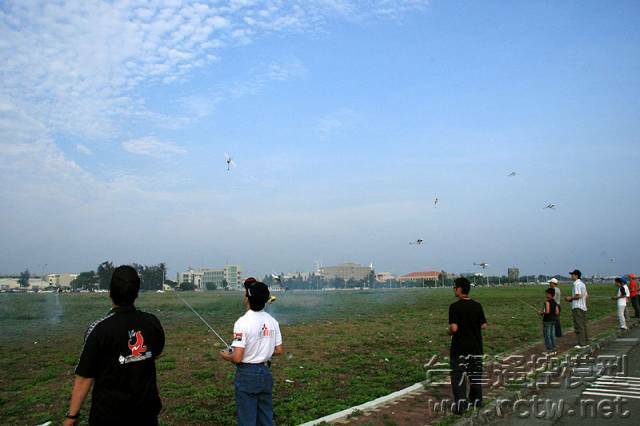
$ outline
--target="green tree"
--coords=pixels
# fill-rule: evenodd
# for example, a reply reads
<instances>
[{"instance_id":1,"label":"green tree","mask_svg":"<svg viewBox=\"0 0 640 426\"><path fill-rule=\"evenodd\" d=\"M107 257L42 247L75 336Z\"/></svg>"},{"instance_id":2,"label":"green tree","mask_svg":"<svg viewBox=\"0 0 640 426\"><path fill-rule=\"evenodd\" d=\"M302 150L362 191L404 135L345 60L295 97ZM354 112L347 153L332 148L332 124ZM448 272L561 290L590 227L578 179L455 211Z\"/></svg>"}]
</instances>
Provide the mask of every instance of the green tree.
<instances>
[{"instance_id":1,"label":"green tree","mask_svg":"<svg viewBox=\"0 0 640 426\"><path fill-rule=\"evenodd\" d=\"M206 282L205 285L207 290L215 290L217 289L217 285L213 282Z\"/></svg>"},{"instance_id":2,"label":"green tree","mask_svg":"<svg viewBox=\"0 0 640 426\"><path fill-rule=\"evenodd\" d=\"M28 287L29 285L29 280L31 275L28 269L26 269L26 270L20 273L20 277L18 279L18 283L20 287Z\"/></svg>"},{"instance_id":3,"label":"green tree","mask_svg":"<svg viewBox=\"0 0 640 426\"><path fill-rule=\"evenodd\" d=\"M109 289L112 276L115 268L114 264L110 261L103 261L97 268L96 272L97 272L99 288L102 289Z\"/></svg>"},{"instance_id":4,"label":"green tree","mask_svg":"<svg viewBox=\"0 0 640 426\"><path fill-rule=\"evenodd\" d=\"M222 287L224 290L228 290L228 283L226 279L223 279L222 283Z\"/></svg>"},{"instance_id":5,"label":"green tree","mask_svg":"<svg viewBox=\"0 0 640 426\"><path fill-rule=\"evenodd\" d=\"M97 274L93 271L86 271L88 272L83 272L78 275L71 283L71 287L75 290L82 289L82 288L87 289L92 289L96 287L99 281Z\"/></svg>"},{"instance_id":6,"label":"green tree","mask_svg":"<svg viewBox=\"0 0 640 426\"><path fill-rule=\"evenodd\" d=\"M194 291L196 287L194 283L188 282L184 282L180 284L179 288L183 291Z\"/></svg>"}]
</instances>

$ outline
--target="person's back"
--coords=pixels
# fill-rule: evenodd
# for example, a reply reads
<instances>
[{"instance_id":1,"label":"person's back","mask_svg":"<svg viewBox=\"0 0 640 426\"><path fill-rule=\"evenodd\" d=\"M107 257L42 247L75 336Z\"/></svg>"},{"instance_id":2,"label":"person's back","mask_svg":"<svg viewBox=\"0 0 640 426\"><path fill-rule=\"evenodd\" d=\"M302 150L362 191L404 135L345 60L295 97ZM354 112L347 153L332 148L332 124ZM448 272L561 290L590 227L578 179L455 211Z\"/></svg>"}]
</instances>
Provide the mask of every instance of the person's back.
<instances>
[{"instance_id":1,"label":"person's back","mask_svg":"<svg viewBox=\"0 0 640 426\"><path fill-rule=\"evenodd\" d=\"M449 314L449 322L458 324L458 331L453 335L451 345L451 357L463 355L483 355L483 348L481 327L486 321L481 304L476 301L469 299L461 299L450 305Z\"/></svg>"},{"instance_id":2,"label":"person's back","mask_svg":"<svg viewBox=\"0 0 640 426\"><path fill-rule=\"evenodd\" d=\"M244 315L237 320L234 326L234 342L232 345L238 347L244 347L244 355L242 359L242 363L246 363L253 364L266 362L270 359L277 345L281 343L279 324L271 315L263 310L259 311L248 310Z\"/></svg>"},{"instance_id":3,"label":"person's back","mask_svg":"<svg viewBox=\"0 0 640 426\"><path fill-rule=\"evenodd\" d=\"M454 279L454 293L459 300L449 306L449 324L448 333L452 336L450 352L451 380L452 389L455 406L454 413L461 414L469 407L479 407L482 403L482 361L483 347L481 330L487 328L487 323L481 304L469 298L470 283L466 278L461 277ZM466 389L468 381L469 387L468 395Z\"/></svg>"},{"instance_id":4,"label":"person's back","mask_svg":"<svg viewBox=\"0 0 640 426\"><path fill-rule=\"evenodd\" d=\"M271 315L264 311L265 305L270 298L268 287L263 283L257 281L253 278L249 278L244 282L245 292L244 302L247 309L246 313L235 322L233 331L234 335L231 351L222 351L220 355L223 359L236 364L235 387L237 422L238 426L270 426L274 425L272 395L273 379L270 367L270 359L274 356L283 354L282 338L278 322Z\"/></svg>"},{"instance_id":5,"label":"person's back","mask_svg":"<svg viewBox=\"0 0 640 426\"><path fill-rule=\"evenodd\" d=\"M114 270L110 285L110 297L114 307L107 316L95 322L87 329L80 358L75 370L76 376L73 387L70 406L64 426L74 425L78 421L80 408L89 391L93 387L89 424L96 425L132 424L140 426L158 425L157 419L161 406L156 379L155 359L163 352L165 340L163 330L159 321L154 315L137 310L134 305L140 286L140 280L135 269L129 266L120 266Z\"/></svg>"},{"instance_id":6,"label":"person's back","mask_svg":"<svg viewBox=\"0 0 640 426\"><path fill-rule=\"evenodd\" d=\"M144 419L158 416L161 406L156 380L155 358L162 352L164 345L164 333L159 321L154 315L140 311L132 305L114 308L108 316L92 325L88 330L81 357L76 369L76 374L83 377L90 377L94 379L90 420L91 424L112 424L132 421L134 419Z\"/></svg>"}]
</instances>

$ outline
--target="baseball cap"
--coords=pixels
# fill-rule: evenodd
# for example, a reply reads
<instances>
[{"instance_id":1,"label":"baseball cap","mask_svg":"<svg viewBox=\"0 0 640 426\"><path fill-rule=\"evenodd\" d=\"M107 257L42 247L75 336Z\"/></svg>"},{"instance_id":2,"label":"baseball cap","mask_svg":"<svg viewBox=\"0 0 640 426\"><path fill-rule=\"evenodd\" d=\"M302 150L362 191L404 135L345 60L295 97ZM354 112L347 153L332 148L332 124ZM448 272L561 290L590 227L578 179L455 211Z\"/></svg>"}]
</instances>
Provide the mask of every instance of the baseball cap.
<instances>
[{"instance_id":1,"label":"baseball cap","mask_svg":"<svg viewBox=\"0 0 640 426\"><path fill-rule=\"evenodd\" d=\"M570 274L574 275L578 275L576 276L581 277L582 274L580 270L576 269L571 272L570 273Z\"/></svg>"},{"instance_id":2,"label":"baseball cap","mask_svg":"<svg viewBox=\"0 0 640 426\"><path fill-rule=\"evenodd\" d=\"M628 277L631 279L636 279L636 274L632 273L631 273L627 275L629 276Z\"/></svg>"},{"instance_id":3,"label":"baseball cap","mask_svg":"<svg viewBox=\"0 0 640 426\"><path fill-rule=\"evenodd\" d=\"M548 281L547 282L551 284L551 283L556 284L558 284L558 280L555 278L553 278Z\"/></svg>"},{"instance_id":4,"label":"baseball cap","mask_svg":"<svg viewBox=\"0 0 640 426\"><path fill-rule=\"evenodd\" d=\"M264 304L269 300L270 294L268 287L264 283L257 281L254 277L250 277L245 280L244 285L245 290L246 294L250 301L255 302L259 304Z\"/></svg>"}]
</instances>

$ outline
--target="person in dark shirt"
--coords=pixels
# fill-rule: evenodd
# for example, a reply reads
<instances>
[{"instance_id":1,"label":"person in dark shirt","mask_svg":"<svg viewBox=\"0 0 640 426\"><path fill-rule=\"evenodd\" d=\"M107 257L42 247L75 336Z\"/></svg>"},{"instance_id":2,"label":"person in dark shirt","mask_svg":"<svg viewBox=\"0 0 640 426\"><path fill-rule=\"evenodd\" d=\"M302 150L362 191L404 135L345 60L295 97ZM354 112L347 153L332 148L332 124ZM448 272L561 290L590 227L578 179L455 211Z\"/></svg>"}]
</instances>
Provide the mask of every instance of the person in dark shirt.
<instances>
[{"instance_id":1,"label":"person in dark shirt","mask_svg":"<svg viewBox=\"0 0 640 426\"><path fill-rule=\"evenodd\" d=\"M539 313L542 315L543 327L543 334L545 345L547 352L544 354L552 355L556 354L555 334L556 330L556 323L558 320L559 310L558 305L554 298L555 294L554 288L546 288L545 293L546 301L545 299L544 309Z\"/></svg>"},{"instance_id":2,"label":"person in dark shirt","mask_svg":"<svg viewBox=\"0 0 640 426\"><path fill-rule=\"evenodd\" d=\"M449 306L449 322L448 333L452 336L450 352L451 368L451 380L453 396L455 405L454 413L461 414L469 407L479 407L482 403L482 359L483 355L482 330L487 328L487 322L481 304L469 298L470 282L465 278L461 277L454 280L454 291L458 301ZM469 393L466 392L467 380L469 384Z\"/></svg>"},{"instance_id":3,"label":"person in dark shirt","mask_svg":"<svg viewBox=\"0 0 640 426\"><path fill-rule=\"evenodd\" d=\"M134 305L140 286L140 279L135 269L129 266L120 266L114 270L110 285L110 297L112 301L112 308L108 315L92 324L86 332L80 359L75 370L75 377L70 404L64 424L70 426L77 423L81 406L88 393L93 385L89 424L94 425L125 425L134 424L140 426L157 425L161 404L156 381L155 359L162 353L165 341L164 332L160 322L154 315L137 310Z\"/></svg>"}]
</instances>

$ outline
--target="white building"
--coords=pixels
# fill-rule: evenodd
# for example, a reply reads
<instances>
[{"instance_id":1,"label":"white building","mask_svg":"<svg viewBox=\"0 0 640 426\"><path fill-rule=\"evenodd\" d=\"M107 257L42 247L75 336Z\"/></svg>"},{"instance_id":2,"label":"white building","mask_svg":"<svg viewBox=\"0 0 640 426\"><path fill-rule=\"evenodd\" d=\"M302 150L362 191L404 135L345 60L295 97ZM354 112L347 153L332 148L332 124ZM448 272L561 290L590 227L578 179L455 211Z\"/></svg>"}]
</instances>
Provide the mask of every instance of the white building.
<instances>
[{"instance_id":1,"label":"white building","mask_svg":"<svg viewBox=\"0 0 640 426\"><path fill-rule=\"evenodd\" d=\"M177 282L178 286L185 283L192 284L194 285L196 289L202 289L203 284L202 283L203 272L194 270L190 266L186 272L177 272Z\"/></svg>"},{"instance_id":2,"label":"white building","mask_svg":"<svg viewBox=\"0 0 640 426\"><path fill-rule=\"evenodd\" d=\"M393 274L389 272L375 272L376 282L383 283L396 280L396 276Z\"/></svg>"},{"instance_id":3,"label":"white building","mask_svg":"<svg viewBox=\"0 0 640 426\"><path fill-rule=\"evenodd\" d=\"M179 272L177 275L177 281L178 285L185 283L192 283L197 289L202 290L207 290L207 284L213 285L218 289L222 289L224 287L223 283L226 282L229 289L241 289L241 269L239 265L225 265L224 268L215 268L205 267L195 270L190 266L186 272Z\"/></svg>"},{"instance_id":4,"label":"white building","mask_svg":"<svg viewBox=\"0 0 640 426\"><path fill-rule=\"evenodd\" d=\"M60 274L48 274L47 277L48 284L52 286L63 287L71 287L71 283L74 279L78 277L79 274L67 273Z\"/></svg>"}]
</instances>

